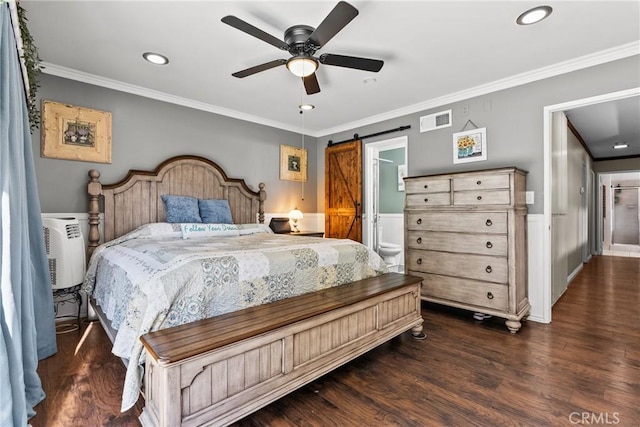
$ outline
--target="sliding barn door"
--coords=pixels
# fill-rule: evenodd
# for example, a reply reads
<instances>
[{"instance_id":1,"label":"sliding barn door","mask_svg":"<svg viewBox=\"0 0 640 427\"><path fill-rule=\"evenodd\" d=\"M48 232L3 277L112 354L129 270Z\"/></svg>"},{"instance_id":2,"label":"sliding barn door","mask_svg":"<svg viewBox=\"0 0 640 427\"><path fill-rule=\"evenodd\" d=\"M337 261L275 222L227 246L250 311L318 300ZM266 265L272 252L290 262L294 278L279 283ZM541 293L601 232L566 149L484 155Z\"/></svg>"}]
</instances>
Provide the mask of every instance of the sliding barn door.
<instances>
[{"instance_id":1,"label":"sliding barn door","mask_svg":"<svg viewBox=\"0 0 640 427\"><path fill-rule=\"evenodd\" d=\"M347 238L362 243L362 142L359 140L327 147L325 153L325 237Z\"/></svg>"}]
</instances>

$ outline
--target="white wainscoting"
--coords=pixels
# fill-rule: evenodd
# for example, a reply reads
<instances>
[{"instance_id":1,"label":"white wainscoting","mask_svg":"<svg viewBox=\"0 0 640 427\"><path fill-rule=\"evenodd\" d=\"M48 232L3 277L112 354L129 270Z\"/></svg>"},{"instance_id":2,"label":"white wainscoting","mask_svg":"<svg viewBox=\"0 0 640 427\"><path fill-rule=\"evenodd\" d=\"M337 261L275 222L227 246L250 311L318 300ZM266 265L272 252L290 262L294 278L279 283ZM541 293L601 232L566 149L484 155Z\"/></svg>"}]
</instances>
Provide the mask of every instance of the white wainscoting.
<instances>
[{"instance_id":1,"label":"white wainscoting","mask_svg":"<svg viewBox=\"0 0 640 427\"><path fill-rule=\"evenodd\" d=\"M531 310L528 319L537 322L544 322L544 302L543 279L543 262L544 256L543 247L544 225L544 215L540 214L527 214L528 259L528 295L531 306Z\"/></svg>"},{"instance_id":2,"label":"white wainscoting","mask_svg":"<svg viewBox=\"0 0 640 427\"><path fill-rule=\"evenodd\" d=\"M528 276L529 298L531 305L531 312L528 319L537 322L544 322L543 309L544 304L543 285L543 250L544 216L540 214L529 214L527 218L528 228ZM381 214L379 219L383 227L383 241L404 246L404 219L403 214ZM306 231L324 231L325 217L324 213L304 213L304 218L299 221L300 229ZM78 219L86 243L89 230L87 213L44 213L42 217L74 217ZM74 315L76 309L68 304L60 307L59 316ZM272 217L287 217L288 213L265 213L265 224L268 224ZM83 300L82 315L87 316L87 303ZM404 265L404 253L400 262ZM102 214L100 230L102 236Z\"/></svg>"}]
</instances>

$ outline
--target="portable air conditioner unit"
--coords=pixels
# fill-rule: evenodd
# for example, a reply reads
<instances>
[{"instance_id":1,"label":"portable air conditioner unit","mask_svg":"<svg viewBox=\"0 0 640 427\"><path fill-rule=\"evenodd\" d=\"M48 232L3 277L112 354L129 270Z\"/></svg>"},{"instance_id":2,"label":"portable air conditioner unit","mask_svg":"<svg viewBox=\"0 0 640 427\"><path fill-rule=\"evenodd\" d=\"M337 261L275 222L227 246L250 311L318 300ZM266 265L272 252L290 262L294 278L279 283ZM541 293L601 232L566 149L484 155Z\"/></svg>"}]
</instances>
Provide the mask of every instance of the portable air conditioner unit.
<instances>
[{"instance_id":1,"label":"portable air conditioner unit","mask_svg":"<svg viewBox=\"0 0 640 427\"><path fill-rule=\"evenodd\" d=\"M82 283L84 278L86 261L85 256L85 246L83 237L78 220L75 218L42 218L45 243L52 286L54 290L63 289L73 287Z\"/></svg>"}]
</instances>

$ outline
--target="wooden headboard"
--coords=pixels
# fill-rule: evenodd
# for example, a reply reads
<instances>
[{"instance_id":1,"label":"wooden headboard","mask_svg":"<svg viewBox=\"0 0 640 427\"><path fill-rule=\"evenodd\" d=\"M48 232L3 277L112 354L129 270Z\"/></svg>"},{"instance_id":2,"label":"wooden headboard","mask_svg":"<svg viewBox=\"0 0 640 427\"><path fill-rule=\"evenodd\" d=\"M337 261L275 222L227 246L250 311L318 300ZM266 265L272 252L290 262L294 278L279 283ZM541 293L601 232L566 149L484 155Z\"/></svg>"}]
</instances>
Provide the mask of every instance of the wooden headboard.
<instances>
[{"instance_id":1,"label":"wooden headboard","mask_svg":"<svg viewBox=\"0 0 640 427\"><path fill-rule=\"evenodd\" d=\"M104 199L104 242L114 239L144 224L166 221L165 205L160 196L167 194L189 196L204 199L228 199L231 208L233 220L235 224L264 222L264 203L266 195L264 182L259 184L259 191L252 191L242 179L228 178L226 174L216 163L198 156L186 155L171 158L163 162L153 171L130 170L125 178L117 183L104 185L99 181L100 173L96 170L90 170L88 187L89 205L89 233L88 260L100 241L99 225L100 221L100 197Z\"/></svg>"}]
</instances>

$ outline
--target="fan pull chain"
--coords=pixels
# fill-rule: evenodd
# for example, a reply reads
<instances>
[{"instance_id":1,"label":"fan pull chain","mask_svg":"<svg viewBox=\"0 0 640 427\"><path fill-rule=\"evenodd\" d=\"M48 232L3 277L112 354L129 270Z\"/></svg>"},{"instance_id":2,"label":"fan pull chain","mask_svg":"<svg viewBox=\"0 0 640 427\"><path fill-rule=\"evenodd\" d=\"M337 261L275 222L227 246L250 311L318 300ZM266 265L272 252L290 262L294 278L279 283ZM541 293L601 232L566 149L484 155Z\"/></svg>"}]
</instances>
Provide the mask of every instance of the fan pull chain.
<instances>
[{"instance_id":1,"label":"fan pull chain","mask_svg":"<svg viewBox=\"0 0 640 427\"><path fill-rule=\"evenodd\" d=\"M304 113L301 109L300 112L302 116L302 138L301 147L304 153L305 145L304 137L305 135L305 120ZM304 201L304 180L302 180L301 183L301 200ZM308 163L307 166L307 174L308 172ZM307 157L307 164L308 162L308 155Z\"/></svg>"}]
</instances>

